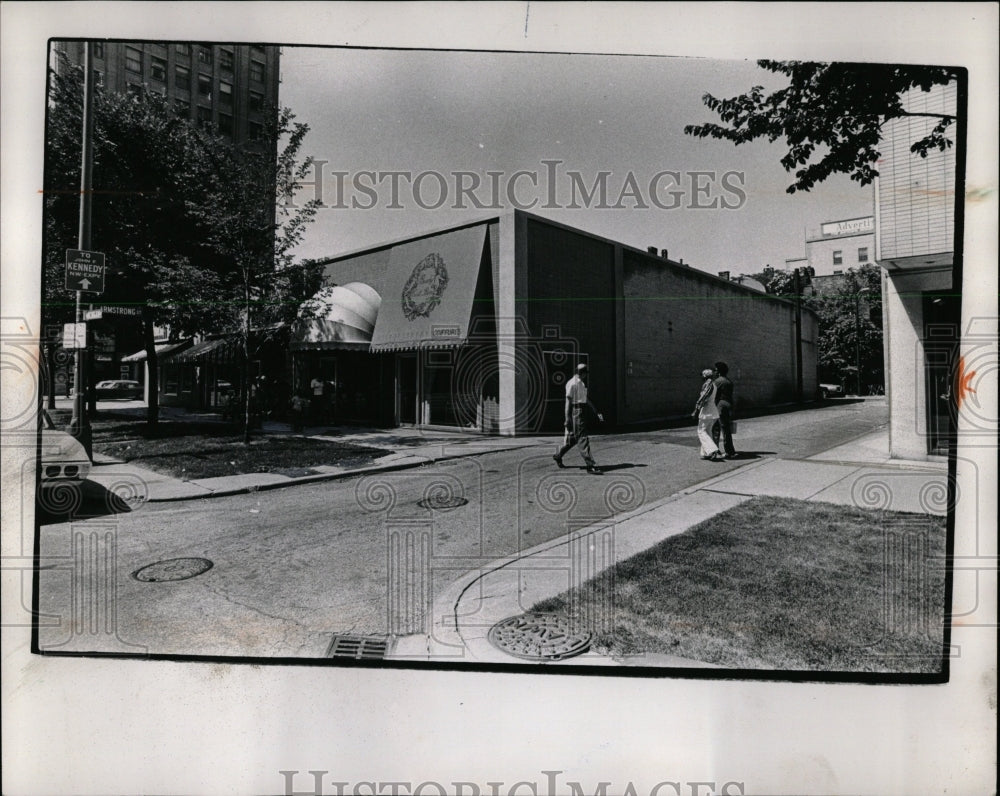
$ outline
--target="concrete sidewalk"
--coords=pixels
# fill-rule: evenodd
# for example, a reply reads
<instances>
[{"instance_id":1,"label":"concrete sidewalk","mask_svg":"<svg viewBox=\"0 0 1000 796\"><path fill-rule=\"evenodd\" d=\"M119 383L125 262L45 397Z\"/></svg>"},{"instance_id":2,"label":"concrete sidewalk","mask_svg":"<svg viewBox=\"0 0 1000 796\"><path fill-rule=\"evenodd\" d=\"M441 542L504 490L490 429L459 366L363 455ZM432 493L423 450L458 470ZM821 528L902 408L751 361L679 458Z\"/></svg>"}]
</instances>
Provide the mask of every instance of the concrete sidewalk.
<instances>
[{"instance_id":1,"label":"concrete sidewalk","mask_svg":"<svg viewBox=\"0 0 1000 796\"><path fill-rule=\"evenodd\" d=\"M881 430L804 460L767 459L754 461L609 522L601 523L497 561L458 580L433 599L431 633L398 638L390 659L438 662L525 663L494 646L487 638L490 629L499 621L522 614L538 601L556 596L592 578L604 570L753 497L767 495L869 508L942 515L947 511L947 467L945 462L908 462L888 459L888 431ZM705 668L713 665L667 655L645 655L615 660L591 651L547 665L626 665L665 668Z\"/></svg>"}]
</instances>

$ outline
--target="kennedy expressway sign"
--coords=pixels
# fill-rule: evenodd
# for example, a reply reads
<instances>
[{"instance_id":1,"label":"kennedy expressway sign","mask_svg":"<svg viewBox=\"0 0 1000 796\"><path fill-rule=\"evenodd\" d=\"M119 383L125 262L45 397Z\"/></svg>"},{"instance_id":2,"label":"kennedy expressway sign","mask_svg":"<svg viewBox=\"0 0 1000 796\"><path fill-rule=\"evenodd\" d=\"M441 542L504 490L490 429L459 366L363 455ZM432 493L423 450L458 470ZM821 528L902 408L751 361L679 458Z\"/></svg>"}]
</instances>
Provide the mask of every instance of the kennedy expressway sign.
<instances>
[{"instance_id":1,"label":"kennedy expressway sign","mask_svg":"<svg viewBox=\"0 0 1000 796\"><path fill-rule=\"evenodd\" d=\"M66 250L66 261L65 287L69 290L103 293L105 288L105 253L79 250Z\"/></svg>"}]
</instances>

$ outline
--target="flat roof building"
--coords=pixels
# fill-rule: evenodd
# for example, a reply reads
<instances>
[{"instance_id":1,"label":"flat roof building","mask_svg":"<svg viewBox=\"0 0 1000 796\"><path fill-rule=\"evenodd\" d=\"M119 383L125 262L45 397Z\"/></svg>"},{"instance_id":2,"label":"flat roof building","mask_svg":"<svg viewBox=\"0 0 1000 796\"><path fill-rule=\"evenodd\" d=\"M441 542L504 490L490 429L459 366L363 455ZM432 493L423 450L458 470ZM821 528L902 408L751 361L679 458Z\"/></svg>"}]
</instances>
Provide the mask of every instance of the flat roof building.
<instances>
[{"instance_id":1,"label":"flat roof building","mask_svg":"<svg viewBox=\"0 0 1000 796\"><path fill-rule=\"evenodd\" d=\"M690 415L701 385L701 370L719 360L728 362L741 408L789 403L816 395L816 315L789 302L689 267L675 261L521 211L514 212L324 260L326 287L304 310L291 335L298 389L317 376L335 384L335 412L344 420L463 428L506 435L559 430L563 427L565 384L579 362L589 363L591 395L611 426L626 427ZM335 285L345 289L335 297L330 289Z\"/></svg>"}]
</instances>

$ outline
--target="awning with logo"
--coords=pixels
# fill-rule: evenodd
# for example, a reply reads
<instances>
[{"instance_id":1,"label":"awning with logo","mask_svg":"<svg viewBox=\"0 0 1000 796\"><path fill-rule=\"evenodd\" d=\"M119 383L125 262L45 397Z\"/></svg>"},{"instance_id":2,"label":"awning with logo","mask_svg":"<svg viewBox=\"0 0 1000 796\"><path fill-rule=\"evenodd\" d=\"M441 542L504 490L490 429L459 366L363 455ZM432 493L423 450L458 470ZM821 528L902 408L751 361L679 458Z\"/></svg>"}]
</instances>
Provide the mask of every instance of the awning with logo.
<instances>
[{"instance_id":1,"label":"awning with logo","mask_svg":"<svg viewBox=\"0 0 1000 796\"><path fill-rule=\"evenodd\" d=\"M166 356L173 352L178 351L191 344L191 339L174 343L159 343L154 346L158 357ZM138 362L145 361L147 357L147 353L144 347L140 350L121 358L121 362Z\"/></svg>"},{"instance_id":2,"label":"awning with logo","mask_svg":"<svg viewBox=\"0 0 1000 796\"><path fill-rule=\"evenodd\" d=\"M390 272L372 337L371 348L372 352L457 346L466 340L485 242L486 225L478 225L396 245L390 252Z\"/></svg>"}]
</instances>

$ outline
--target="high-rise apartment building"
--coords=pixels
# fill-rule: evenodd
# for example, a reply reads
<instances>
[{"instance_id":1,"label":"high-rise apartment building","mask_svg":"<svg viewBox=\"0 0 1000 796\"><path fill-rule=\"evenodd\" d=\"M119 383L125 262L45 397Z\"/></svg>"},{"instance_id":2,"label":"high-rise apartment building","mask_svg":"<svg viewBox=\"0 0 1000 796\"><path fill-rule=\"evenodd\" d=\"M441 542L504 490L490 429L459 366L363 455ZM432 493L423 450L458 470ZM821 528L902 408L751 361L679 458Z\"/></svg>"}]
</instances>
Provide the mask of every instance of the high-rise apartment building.
<instances>
[{"instance_id":1,"label":"high-rise apartment building","mask_svg":"<svg viewBox=\"0 0 1000 796\"><path fill-rule=\"evenodd\" d=\"M193 122L209 126L236 142L253 141L262 137L266 128L266 112L278 106L280 48L274 45L214 44L190 42L143 42L91 41L94 82L108 92L134 92L146 89L159 93L171 101L176 111ZM52 65L57 71L61 66L58 53L63 53L72 65L83 66L86 41L53 41Z\"/></svg>"}]
</instances>

